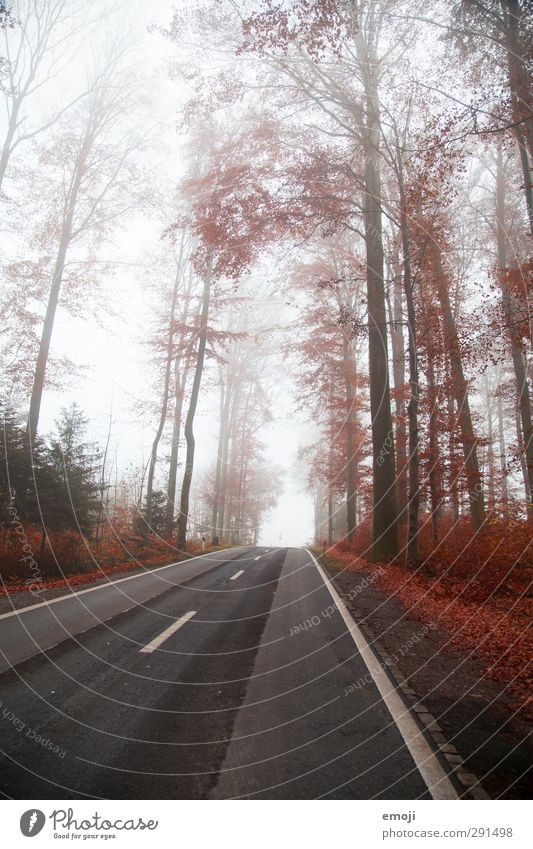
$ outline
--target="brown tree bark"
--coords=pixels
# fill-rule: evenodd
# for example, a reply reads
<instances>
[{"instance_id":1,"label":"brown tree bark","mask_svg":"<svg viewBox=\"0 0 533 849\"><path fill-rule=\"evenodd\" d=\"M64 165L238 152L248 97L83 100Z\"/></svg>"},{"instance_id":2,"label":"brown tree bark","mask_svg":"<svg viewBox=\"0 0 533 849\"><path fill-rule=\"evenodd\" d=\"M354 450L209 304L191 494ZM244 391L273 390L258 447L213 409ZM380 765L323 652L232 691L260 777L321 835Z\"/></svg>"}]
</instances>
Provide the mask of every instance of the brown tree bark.
<instances>
[{"instance_id":1,"label":"brown tree bark","mask_svg":"<svg viewBox=\"0 0 533 849\"><path fill-rule=\"evenodd\" d=\"M525 358L515 331L515 318L516 312L513 301L513 297L503 273L507 265L507 251L505 193L505 180L502 151L500 146L497 153L496 170L496 221L498 264L500 271L500 286L502 298L502 306L509 339L517 392L517 406L520 414L521 434L520 442L522 447L526 472L526 509L529 517L533 517L533 426L530 391Z\"/></svg>"},{"instance_id":2,"label":"brown tree bark","mask_svg":"<svg viewBox=\"0 0 533 849\"><path fill-rule=\"evenodd\" d=\"M89 155L95 136L94 115L90 115L86 127L79 154L73 171L65 204L58 249L41 336L35 370L27 424L27 439L29 446L33 445L37 432L51 341L68 250L73 236L74 220L79 194Z\"/></svg>"},{"instance_id":3,"label":"brown tree bark","mask_svg":"<svg viewBox=\"0 0 533 849\"><path fill-rule=\"evenodd\" d=\"M172 372L172 363L174 359L175 314L176 308L177 293L180 280L181 264L181 256L180 256L174 282L171 299L171 305L168 324L165 363L165 368L159 420L150 455L147 478L145 519L149 530L151 530L153 485L159 444L161 439L166 421L169 402L171 376ZM183 237L182 239L181 254L183 250Z\"/></svg>"},{"instance_id":4,"label":"brown tree bark","mask_svg":"<svg viewBox=\"0 0 533 849\"><path fill-rule=\"evenodd\" d=\"M357 38L359 64L362 70L365 92L365 125L362 129L364 164L363 216L365 235L367 271L367 300L369 335L369 362L370 406L372 429L373 467L372 545L371 556L374 562L395 558L398 552L396 470L390 394L387 333L384 286L384 257L382 231L380 156L380 142L381 130L378 85L378 62L373 50L374 32L370 32L365 43L362 37Z\"/></svg>"},{"instance_id":5,"label":"brown tree bark","mask_svg":"<svg viewBox=\"0 0 533 849\"><path fill-rule=\"evenodd\" d=\"M229 411L230 395L229 388L225 385L224 378L224 371L222 367L219 368L219 389L220 393L219 416L219 426L218 445L213 498L211 518L211 534L213 544L217 544L220 536L218 524L221 505L222 458L228 420Z\"/></svg>"},{"instance_id":6,"label":"brown tree bark","mask_svg":"<svg viewBox=\"0 0 533 849\"><path fill-rule=\"evenodd\" d=\"M405 358L402 307L402 273L396 264L393 268L394 276L392 282L392 303L390 296L386 297L389 320L392 358L392 371L395 396L394 400L397 479L398 522L403 525L407 522L407 505L408 501L407 478L407 440L405 407L403 396L405 389Z\"/></svg>"},{"instance_id":7,"label":"brown tree bark","mask_svg":"<svg viewBox=\"0 0 533 849\"><path fill-rule=\"evenodd\" d=\"M420 494L419 448L419 399L420 391L417 344L417 322L413 288L414 284L412 272L410 242L409 221L407 211L404 181L403 152L398 149L398 181L400 196L400 227L402 247L403 271L403 288L407 311L409 379L410 394L407 407L408 427L408 450L409 454L408 467L408 523L406 557L408 563L416 565L418 561L418 545Z\"/></svg>"},{"instance_id":8,"label":"brown tree bark","mask_svg":"<svg viewBox=\"0 0 533 849\"><path fill-rule=\"evenodd\" d=\"M502 398L500 392L497 397L498 434L499 450L500 475L501 481L501 498L503 514L504 519L507 519L509 515L509 499L506 460L506 447Z\"/></svg>"},{"instance_id":9,"label":"brown tree bark","mask_svg":"<svg viewBox=\"0 0 533 849\"><path fill-rule=\"evenodd\" d=\"M350 354L350 342L344 335L343 342L343 360L345 383L346 413L346 506L347 528L347 538L349 542L353 541L357 523L356 516L357 499L356 482L356 473L357 459L354 449L354 431L356 420L354 407L356 399L356 393L354 384L353 363Z\"/></svg>"},{"instance_id":10,"label":"brown tree bark","mask_svg":"<svg viewBox=\"0 0 533 849\"><path fill-rule=\"evenodd\" d=\"M173 534L175 523L177 476L179 447L184 398L191 364L192 353L190 347L182 354L177 354L174 365L174 409L167 489L166 520L166 528L169 536ZM181 317L182 324L186 326L189 316L194 277L191 265L186 291L184 295L184 302ZM184 339L184 333L181 333L178 342L179 349L183 349Z\"/></svg>"},{"instance_id":11,"label":"brown tree bark","mask_svg":"<svg viewBox=\"0 0 533 849\"><path fill-rule=\"evenodd\" d=\"M190 490L193 476L195 446L194 433L194 422L198 401L204 365L207 336L207 325L209 310L213 259L212 250L208 255L204 281L201 317L200 321L199 342L190 400L184 429L186 442L186 460L180 500L180 510L177 528L177 545L182 551L186 551L187 531L187 526L189 515Z\"/></svg>"},{"instance_id":12,"label":"brown tree bark","mask_svg":"<svg viewBox=\"0 0 533 849\"><path fill-rule=\"evenodd\" d=\"M461 434L464 463L467 481L472 526L475 531L479 530L484 522L484 499L481 475L479 469L476 440L473 427L469 401L468 385L464 373L457 329L450 301L449 289L442 263L440 247L434 244L433 256L436 288L441 308L446 353L450 363L452 391L458 410L458 418Z\"/></svg>"},{"instance_id":13,"label":"brown tree bark","mask_svg":"<svg viewBox=\"0 0 533 849\"><path fill-rule=\"evenodd\" d=\"M523 15L531 12L516 0L501 0L504 28L504 44L507 60L507 73L511 99L511 108L513 124L513 132L517 140L524 183L524 188L531 232L533 236L533 179L532 174L533 152L533 103L527 51L519 36Z\"/></svg>"},{"instance_id":14,"label":"brown tree bark","mask_svg":"<svg viewBox=\"0 0 533 849\"><path fill-rule=\"evenodd\" d=\"M181 422L185 392L190 365L189 360L180 375L181 359L176 357L174 372L174 409L170 456L169 461L169 472L167 486L166 527L168 535L172 535L174 528L174 521L177 478L179 447L181 432Z\"/></svg>"}]
</instances>

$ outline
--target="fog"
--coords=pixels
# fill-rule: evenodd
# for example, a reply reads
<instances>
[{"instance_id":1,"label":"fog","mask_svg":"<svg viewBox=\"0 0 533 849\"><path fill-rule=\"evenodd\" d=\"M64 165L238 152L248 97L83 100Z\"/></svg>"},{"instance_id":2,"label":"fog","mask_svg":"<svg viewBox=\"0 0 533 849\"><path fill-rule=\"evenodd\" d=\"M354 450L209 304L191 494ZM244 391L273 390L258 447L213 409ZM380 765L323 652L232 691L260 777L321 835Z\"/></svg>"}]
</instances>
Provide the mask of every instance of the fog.
<instances>
[{"instance_id":1,"label":"fog","mask_svg":"<svg viewBox=\"0 0 533 849\"><path fill-rule=\"evenodd\" d=\"M73 0L44 0L39 14L27 0L20 0L3 31L5 121L2 252L5 313L3 395L33 438L53 436L62 411L75 402L87 420L85 438L100 454L106 512L125 504L158 536L172 538L178 516L184 516L188 535L276 545L351 538L355 526L369 526L372 511L386 502L397 483L402 517L407 511L408 417L408 328L434 308L443 311L442 343L427 347L435 328L420 332L419 355L423 377L424 464L417 504L433 515L444 510L446 486L436 494L430 463L441 462L439 488L460 462L460 441L466 458L448 508L457 519L476 503L473 481L484 476L492 507L512 497L523 511L520 422L512 409L509 348L496 339L492 348L490 321L476 327L476 312L497 309L492 278L497 247L487 197L494 195L494 157L486 167L483 146L470 122L475 94L457 84L443 43L429 20L420 24L418 41L384 26L385 55L395 55L404 36L410 47L397 66L382 61L382 166L385 266L384 317L370 311L364 281L370 267L364 254L376 232L357 197L365 140L350 123L360 107L357 90L362 72L349 54L338 62L329 42L310 46L309 66L295 53L289 75L264 44L256 21L257 46L238 46L237 15L258 12L260 4L77 2ZM461 167L437 189L450 195L439 213L451 235L438 246L449 291L427 288L411 309L398 283L407 255L399 246L401 207L393 197L400 167L391 152L401 133L410 138L402 155L414 186L431 163L432 136L460 103L454 134L466 134ZM524 256L525 216L514 151L505 152L508 251L519 265ZM329 93L338 115L313 95L314 60L323 65L343 96ZM451 374L446 398L431 388L452 335L464 346L462 363L452 356L436 382ZM387 348L380 399L371 402L372 366L380 346ZM152 527L152 498L172 500L165 529ZM423 275L429 261L412 233L413 277ZM202 284L209 293L204 360L200 369ZM195 463L187 461L186 418L191 408ZM226 529L211 526L226 499L232 517ZM367 330L382 321L377 349ZM407 111L401 93L415 77ZM474 466L466 446L480 440ZM434 124L426 122L426 98L430 98ZM445 459L446 426L454 433ZM448 425L436 415L448 403ZM302 45L310 37L302 21ZM430 66L440 61L442 79ZM451 159L441 173L453 174Z\"/></svg>"}]
</instances>

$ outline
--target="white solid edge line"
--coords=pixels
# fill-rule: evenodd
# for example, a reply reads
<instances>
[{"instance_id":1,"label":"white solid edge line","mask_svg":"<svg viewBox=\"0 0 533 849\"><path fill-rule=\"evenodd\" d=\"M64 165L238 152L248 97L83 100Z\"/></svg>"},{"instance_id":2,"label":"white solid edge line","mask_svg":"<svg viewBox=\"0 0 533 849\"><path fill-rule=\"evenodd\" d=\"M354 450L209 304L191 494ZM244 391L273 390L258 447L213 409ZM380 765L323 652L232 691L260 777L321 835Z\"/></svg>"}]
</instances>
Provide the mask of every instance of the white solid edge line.
<instances>
[{"instance_id":1,"label":"white solid edge line","mask_svg":"<svg viewBox=\"0 0 533 849\"><path fill-rule=\"evenodd\" d=\"M244 570L240 570L232 576L231 575L230 580L235 580L241 576L243 573L244 575Z\"/></svg>"},{"instance_id":2,"label":"white solid edge line","mask_svg":"<svg viewBox=\"0 0 533 849\"><path fill-rule=\"evenodd\" d=\"M149 654L153 652L158 648L171 636L197 613L197 611L190 611L177 619L173 624L168 627L160 634L140 650L140 653L147 653Z\"/></svg>"},{"instance_id":3,"label":"white solid edge line","mask_svg":"<svg viewBox=\"0 0 533 849\"><path fill-rule=\"evenodd\" d=\"M233 549L226 549L195 556L183 561L179 561L151 570L147 570L141 573L112 581L107 581L96 587L92 587L69 593L59 597L50 600L0 614L0 620L43 607L46 607L52 604L69 599L91 592L107 588L123 582L141 578L158 573L172 567L179 565L183 565L197 559L210 557L215 554L220 554ZM235 546L236 549L241 546Z\"/></svg>"},{"instance_id":4,"label":"white solid edge line","mask_svg":"<svg viewBox=\"0 0 533 849\"><path fill-rule=\"evenodd\" d=\"M309 549L303 549L310 555L334 601L364 662L404 741L433 799L440 800L458 800L458 795L448 775L430 746L408 708L393 686L387 674L379 662L363 634L355 622L345 604L322 567Z\"/></svg>"}]
</instances>

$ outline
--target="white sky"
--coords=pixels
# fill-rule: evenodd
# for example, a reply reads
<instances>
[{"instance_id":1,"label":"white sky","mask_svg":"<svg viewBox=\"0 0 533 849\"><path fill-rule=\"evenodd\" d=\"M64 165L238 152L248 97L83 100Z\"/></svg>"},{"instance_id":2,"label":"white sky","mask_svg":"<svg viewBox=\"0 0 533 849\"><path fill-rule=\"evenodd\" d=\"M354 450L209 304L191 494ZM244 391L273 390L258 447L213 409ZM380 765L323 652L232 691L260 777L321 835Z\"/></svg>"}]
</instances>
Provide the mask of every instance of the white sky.
<instances>
[{"instance_id":1,"label":"white sky","mask_svg":"<svg viewBox=\"0 0 533 849\"><path fill-rule=\"evenodd\" d=\"M142 344L152 312L145 276L151 272L139 268L158 250L161 230L160 222L138 218L120 225L112 245L102 248L102 258L118 260L121 264L113 278L104 282L94 310L99 313L108 306L115 316L105 315L103 329L90 314L81 319L73 319L62 308L58 312L52 343L54 355L64 354L83 367L83 372L62 393L47 391L43 400L40 428L42 432L50 431L61 407L75 399L90 418L91 438L101 443L105 441L111 405L113 409L112 453L116 444L121 472L130 464L139 466L147 459L157 422L138 410L147 397L153 398L150 373L147 367L148 352ZM142 0L109 0L137 35L136 55L148 80L147 90L158 135L150 154L149 166L160 181L171 186L179 179L181 162L180 139L175 131L176 113L180 92L178 84L167 79L165 58L176 54L177 48L146 28L154 21L163 26L170 22L173 0L153 0L148 4ZM263 544L297 545L311 540L313 535L313 513L311 496L307 494L296 470L296 456L302 441L306 442L306 424L295 416L289 376L284 372L277 381L274 420L261 435L265 445L266 460L284 468L284 490L277 507L266 517L260 539ZM198 413L195 429L197 448L197 478L214 460L216 448L216 396L211 392L203 397ZM273 302L268 293L276 282L276 272L284 273L274 265L267 279L258 276L259 292L263 286L269 309ZM275 303L278 323L295 319L282 300ZM76 88L76 75L69 72L66 88ZM56 104L60 89L56 88L49 94L50 102ZM164 475L163 446L159 468ZM45 101L39 107L46 109Z\"/></svg>"},{"instance_id":2,"label":"white sky","mask_svg":"<svg viewBox=\"0 0 533 849\"><path fill-rule=\"evenodd\" d=\"M157 423L154 416L139 410L145 400L155 398L148 362L149 352L143 344L155 312L146 283L151 268L142 268L160 250L164 216L157 220L140 216L121 222L111 243L102 247L100 258L120 263L110 279L104 280L94 300L92 313L76 319L59 306L53 333L52 352L56 357L65 355L80 367L80 374L60 392L47 389L43 399L39 429L42 434L50 432L62 407L75 400L90 419L89 439L105 444L111 407L114 411L110 455L117 451L119 475L131 464L138 467L146 463ZM166 58L175 56L178 48L147 28L153 22L165 27L170 23L173 0L153 0L148 4L140 0L100 0L90 5L91 13L100 6L114 9L109 25L112 30L122 20L136 43L134 55L147 81L148 114L157 130L146 161L140 163L153 171L155 184L170 190L179 179L182 157L180 146L184 140L175 132L180 86L168 78ZM263 544L297 545L309 541L313 535L312 503L295 471L301 428L295 418L288 377L285 372L276 381L277 399L273 422L260 434L265 447L265 461L282 467L284 474L284 492L278 505L266 519L261 535ZM216 455L217 412L218 406L216 392L212 389L202 396L195 425L196 449L195 481L213 463ZM83 70L80 52L69 72L49 86L31 108L46 114L82 86ZM272 308L269 288L275 280L275 269L257 280L258 310ZM161 484L165 478L167 445L161 445L158 466ZM99 50L97 38L82 46L88 56ZM276 306L276 322L280 322L284 304ZM96 321L93 314L103 315L102 321ZM264 290L267 303L260 303ZM77 259L72 251L69 260Z\"/></svg>"}]
</instances>

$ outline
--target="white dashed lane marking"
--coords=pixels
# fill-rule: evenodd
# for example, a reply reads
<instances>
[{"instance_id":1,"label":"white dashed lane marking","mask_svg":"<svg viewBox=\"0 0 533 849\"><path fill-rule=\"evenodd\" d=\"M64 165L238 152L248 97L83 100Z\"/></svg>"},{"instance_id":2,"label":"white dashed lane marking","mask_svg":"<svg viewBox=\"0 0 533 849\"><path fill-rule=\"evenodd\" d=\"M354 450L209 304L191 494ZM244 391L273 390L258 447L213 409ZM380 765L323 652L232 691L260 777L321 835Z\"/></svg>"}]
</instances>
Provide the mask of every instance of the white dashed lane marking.
<instances>
[{"instance_id":1,"label":"white dashed lane marking","mask_svg":"<svg viewBox=\"0 0 533 849\"><path fill-rule=\"evenodd\" d=\"M196 615L197 611L190 611L180 617L160 634L140 650L141 653L152 653L158 648L172 635L188 621L194 616Z\"/></svg>"}]
</instances>

